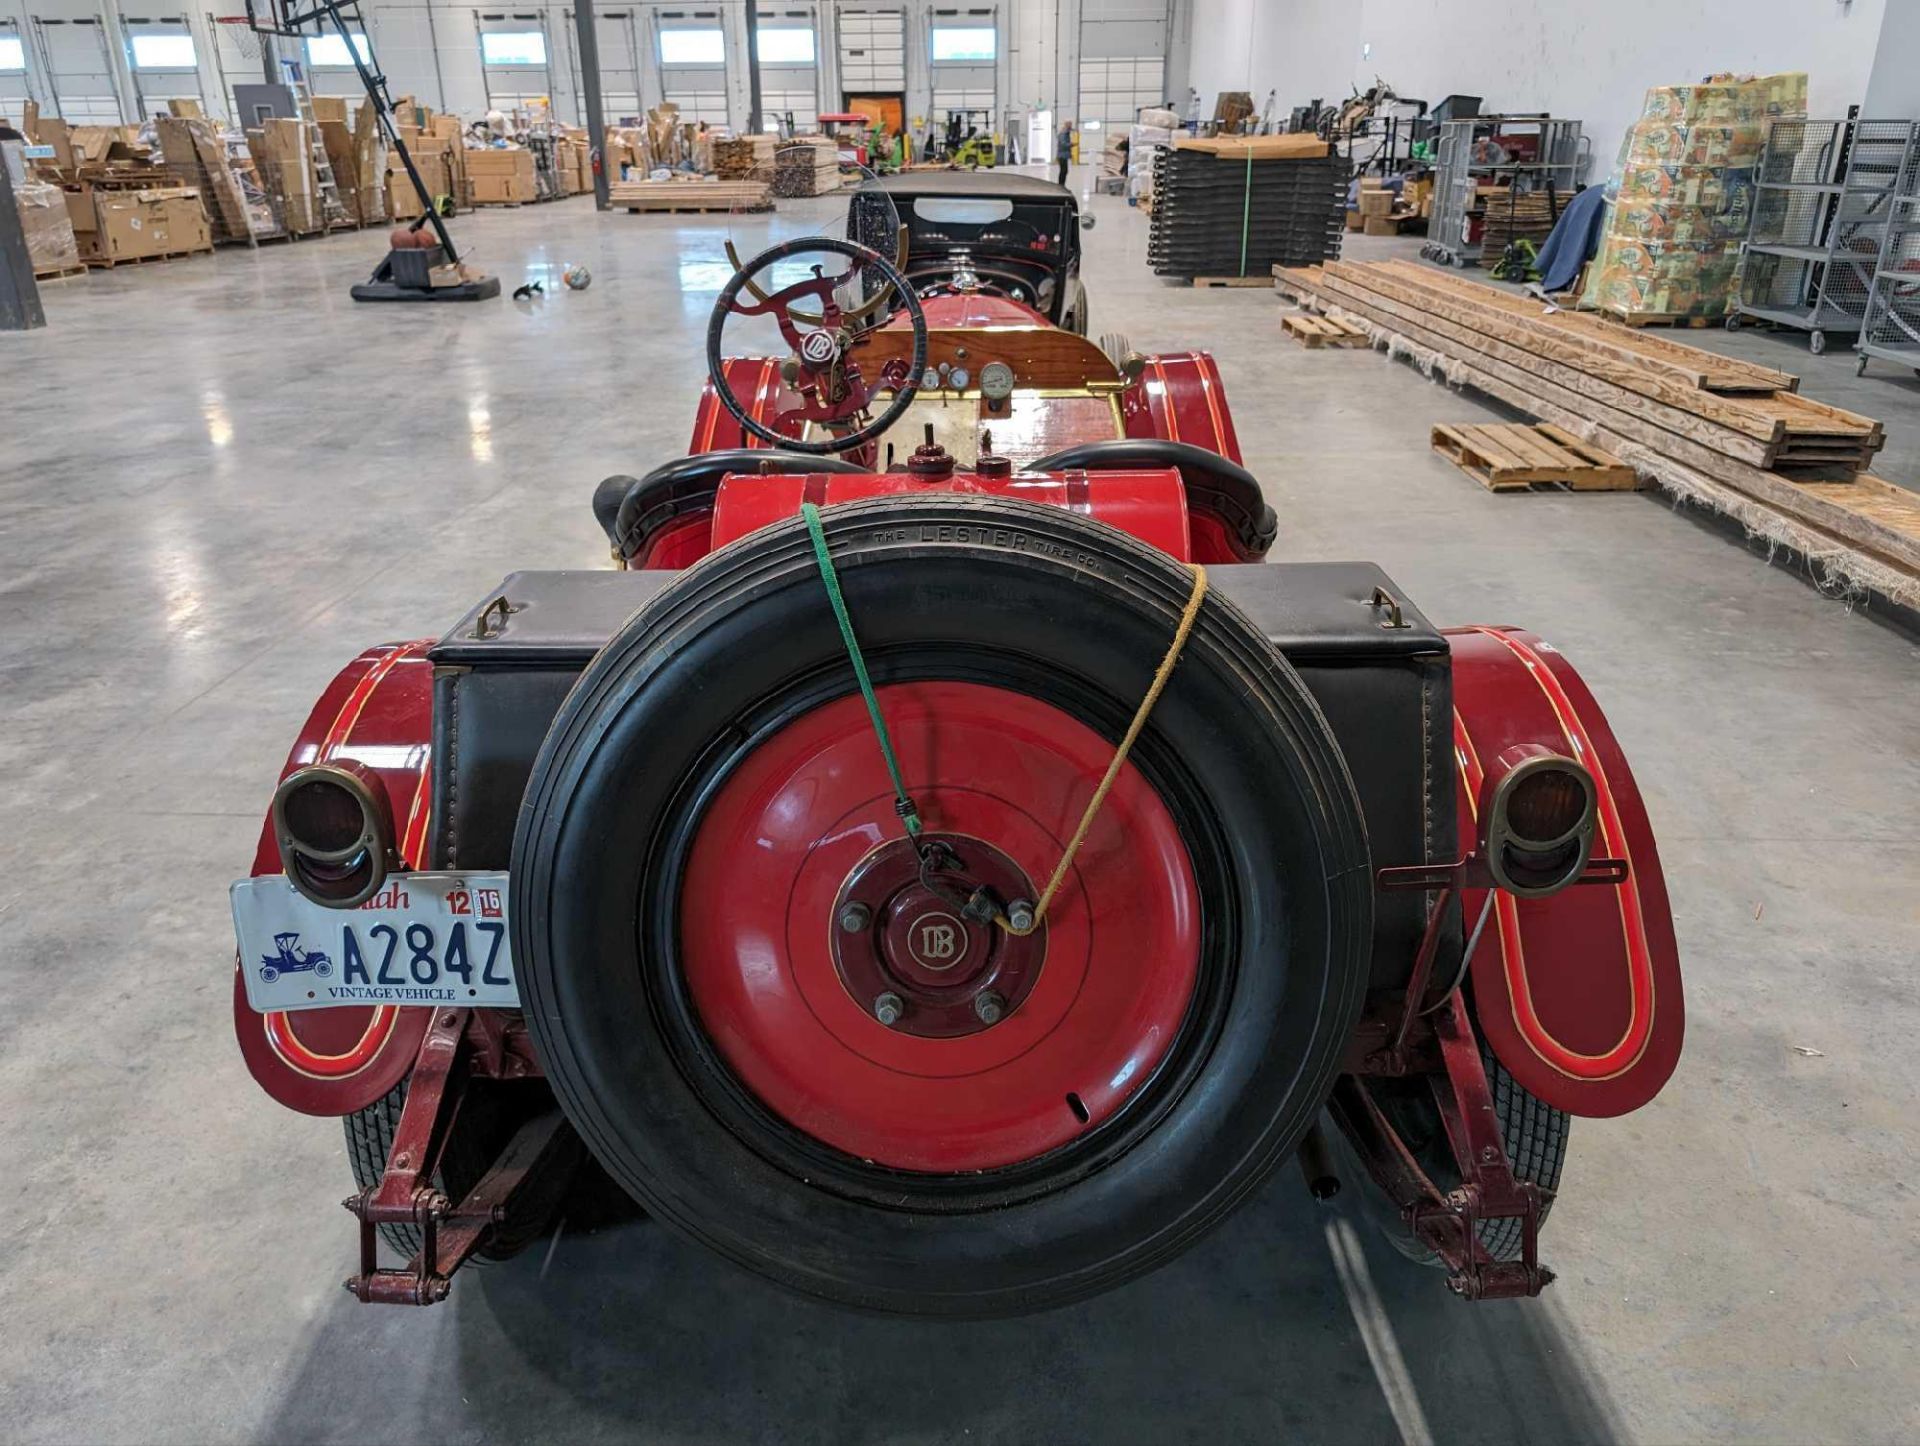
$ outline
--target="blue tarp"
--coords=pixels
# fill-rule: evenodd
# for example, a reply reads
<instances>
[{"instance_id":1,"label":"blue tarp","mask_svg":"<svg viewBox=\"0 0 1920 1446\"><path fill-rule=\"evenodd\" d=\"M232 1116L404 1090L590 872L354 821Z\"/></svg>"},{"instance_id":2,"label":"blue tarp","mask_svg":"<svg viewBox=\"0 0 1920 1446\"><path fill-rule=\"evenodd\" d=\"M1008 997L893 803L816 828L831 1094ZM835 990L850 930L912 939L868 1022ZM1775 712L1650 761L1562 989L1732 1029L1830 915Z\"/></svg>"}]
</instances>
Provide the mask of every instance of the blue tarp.
<instances>
[{"instance_id":1,"label":"blue tarp","mask_svg":"<svg viewBox=\"0 0 1920 1446\"><path fill-rule=\"evenodd\" d=\"M1595 254L1601 237L1605 211L1605 189L1592 185L1569 200L1535 262L1541 275L1540 288L1549 294L1565 291L1575 283L1582 265Z\"/></svg>"}]
</instances>

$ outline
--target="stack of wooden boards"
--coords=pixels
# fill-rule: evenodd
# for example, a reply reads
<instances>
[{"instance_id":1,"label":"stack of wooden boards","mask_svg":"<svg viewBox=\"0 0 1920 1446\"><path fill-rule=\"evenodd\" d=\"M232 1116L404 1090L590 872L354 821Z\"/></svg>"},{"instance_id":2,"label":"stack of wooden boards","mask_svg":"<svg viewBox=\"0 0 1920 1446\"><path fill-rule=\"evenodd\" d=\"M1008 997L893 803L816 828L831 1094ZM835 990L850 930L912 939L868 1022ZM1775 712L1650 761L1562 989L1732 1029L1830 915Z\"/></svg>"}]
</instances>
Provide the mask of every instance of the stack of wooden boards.
<instances>
[{"instance_id":1,"label":"stack of wooden boards","mask_svg":"<svg viewBox=\"0 0 1920 1446\"><path fill-rule=\"evenodd\" d=\"M715 173L723 180L755 179L765 181L771 176L775 160L777 141L773 135L762 134L747 137L713 141L712 152Z\"/></svg>"},{"instance_id":2,"label":"stack of wooden boards","mask_svg":"<svg viewBox=\"0 0 1920 1446\"><path fill-rule=\"evenodd\" d=\"M1274 265L1310 265L1338 254L1344 226L1347 161L1330 153L1327 143L1309 134L1264 137L1187 139L1158 154L1154 161L1153 208L1148 253L1153 270L1159 275L1195 279L1269 275Z\"/></svg>"},{"instance_id":3,"label":"stack of wooden boards","mask_svg":"<svg viewBox=\"0 0 1920 1446\"><path fill-rule=\"evenodd\" d=\"M609 185L610 205L637 213L651 212L764 211L772 205L768 183L758 180L717 180L688 178L659 181L623 181Z\"/></svg>"},{"instance_id":4,"label":"stack of wooden boards","mask_svg":"<svg viewBox=\"0 0 1920 1446\"><path fill-rule=\"evenodd\" d=\"M1842 574L1905 600L1920 599L1920 509L1912 495L1862 474L1885 441L1880 422L1799 396L1797 377L1590 316L1543 307L1540 302L1408 262L1336 263L1309 269L1275 268L1280 289L1311 307L1366 326L1376 339L1433 367L1453 383L1468 385L1617 455L1671 491L1706 502L1748 526L1822 559Z\"/></svg>"},{"instance_id":5,"label":"stack of wooden boards","mask_svg":"<svg viewBox=\"0 0 1920 1446\"><path fill-rule=\"evenodd\" d=\"M826 194L840 189L838 150L835 142L825 136L799 136L781 143L777 150L773 175L773 193L779 197L799 198Z\"/></svg>"}]
</instances>

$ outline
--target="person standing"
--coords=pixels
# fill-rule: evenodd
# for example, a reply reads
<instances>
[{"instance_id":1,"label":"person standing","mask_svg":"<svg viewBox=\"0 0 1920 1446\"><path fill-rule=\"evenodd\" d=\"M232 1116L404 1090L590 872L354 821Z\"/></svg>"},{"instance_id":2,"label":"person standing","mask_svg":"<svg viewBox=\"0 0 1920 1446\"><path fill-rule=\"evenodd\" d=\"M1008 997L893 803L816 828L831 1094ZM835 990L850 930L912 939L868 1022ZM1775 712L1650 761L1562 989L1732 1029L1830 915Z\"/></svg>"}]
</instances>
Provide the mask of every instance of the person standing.
<instances>
[{"instance_id":1,"label":"person standing","mask_svg":"<svg viewBox=\"0 0 1920 1446\"><path fill-rule=\"evenodd\" d=\"M1072 148L1074 129L1073 122L1069 119L1063 119L1057 138L1058 184L1065 186L1072 155Z\"/></svg>"}]
</instances>

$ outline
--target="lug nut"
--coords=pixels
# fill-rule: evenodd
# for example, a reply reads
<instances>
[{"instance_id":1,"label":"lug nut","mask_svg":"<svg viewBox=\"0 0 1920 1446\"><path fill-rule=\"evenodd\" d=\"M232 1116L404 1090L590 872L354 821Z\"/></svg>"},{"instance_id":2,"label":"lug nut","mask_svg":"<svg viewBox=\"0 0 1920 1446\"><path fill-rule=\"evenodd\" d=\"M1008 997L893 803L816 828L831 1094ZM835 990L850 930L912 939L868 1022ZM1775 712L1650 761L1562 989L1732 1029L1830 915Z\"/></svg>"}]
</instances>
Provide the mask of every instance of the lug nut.
<instances>
[{"instance_id":1,"label":"lug nut","mask_svg":"<svg viewBox=\"0 0 1920 1446\"><path fill-rule=\"evenodd\" d=\"M1033 905L1025 899L1014 899L1009 905L1007 911L1008 922L1014 931L1024 933L1034 928L1035 920Z\"/></svg>"},{"instance_id":2,"label":"lug nut","mask_svg":"<svg viewBox=\"0 0 1920 1446\"><path fill-rule=\"evenodd\" d=\"M983 1023L990 1025L997 1023L1005 1014L1005 1000L998 992L986 990L977 995L974 1000L974 1007L976 1014Z\"/></svg>"},{"instance_id":3,"label":"lug nut","mask_svg":"<svg viewBox=\"0 0 1920 1446\"><path fill-rule=\"evenodd\" d=\"M873 1000L873 1012L876 1019L885 1026L891 1027L900 1021L904 1013L904 1004L900 996L890 991L881 993Z\"/></svg>"},{"instance_id":4,"label":"lug nut","mask_svg":"<svg viewBox=\"0 0 1920 1446\"><path fill-rule=\"evenodd\" d=\"M844 932L855 933L864 931L871 921L871 910L864 904L857 901L849 901L841 910L838 917L839 926Z\"/></svg>"}]
</instances>

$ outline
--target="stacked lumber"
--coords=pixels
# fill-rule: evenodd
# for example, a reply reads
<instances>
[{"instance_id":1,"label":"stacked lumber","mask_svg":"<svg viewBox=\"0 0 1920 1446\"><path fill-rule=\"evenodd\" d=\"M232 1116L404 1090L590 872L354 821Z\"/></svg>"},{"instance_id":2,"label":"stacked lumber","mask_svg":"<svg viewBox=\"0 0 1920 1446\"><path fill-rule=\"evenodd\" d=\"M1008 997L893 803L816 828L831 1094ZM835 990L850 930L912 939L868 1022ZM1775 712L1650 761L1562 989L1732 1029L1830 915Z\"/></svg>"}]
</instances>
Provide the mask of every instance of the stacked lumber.
<instances>
[{"instance_id":1,"label":"stacked lumber","mask_svg":"<svg viewBox=\"0 0 1920 1446\"><path fill-rule=\"evenodd\" d=\"M758 211L771 208L770 187L763 181L677 180L613 182L609 187L610 206L638 213L653 212Z\"/></svg>"},{"instance_id":2,"label":"stacked lumber","mask_svg":"<svg viewBox=\"0 0 1920 1446\"><path fill-rule=\"evenodd\" d=\"M799 136L781 144L776 155L773 176L773 193L785 198L800 198L827 194L840 189L838 150L835 142L825 136Z\"/></svg>"},{"instance_id":3,"label":"stacked lumber","mask_svg":"<svg viewBox=\"0 0 1920 1446\"><path fill-rule=\"evenodd\" d=\"M712 150L714 171L722 180L765 179L771 174L775 161L776 137L762 134L742 138L713 141Z\"/></svg>"},{"instance_id":4,"label":"stacked lumber","mask_svg":"<svg viewBox=\"0 0 1920 1446\"><path fill-rule=\"evenodd\" d=\"M1338 254L1343 233L1347 162L1329 153L1326 143L1308 135L1187 141L1158 153L1154 161L1153 208L1147 257L1157 275L1188 278L1269 275L1274 265L1307 266Z\"/></svg>"},{"instance_id":5,"label":"stacked lumber","mask_svg":"<svg viewBox=\"0 0 1920 1446\"><path fill-rule=\"evenodd\" d=\"M1616 454L1672 493L1706 504L1753 531L1811 556L1840 581L1881 592L1911 608L1920 604L1920 500L1858 471L1885 440L1880 422L1797 396L1789 377L1775 391L1758 388L1755 367L1688 346L1539 305L1426 267L1391 261L1377 265L1338 263L1310 269L1277 269L1280 292L1362 326L1392 351ZM1737 390L1710 388L1692 377L1743 372Z\"/></svg>"},{"instance_id":6,"label":"stacked lumber","mask_svg":"<svg viewBox=\"0 0 1920 1446\"><path fill-rule=\"evenodd\" d=\"M1832 571L1912 605L1920 602L1920 499L1859 475L1885 442L1880 422L1797 395L1797 378L1541 304L1416 264L1391 262L1369 265L1335 262L1314 269L1276 268L1280 289L1308 306L1365 326L1379 343L1624 459L1673 493L1706 502L1752 529L1821 559Z\"/></svg>"}]
</instances>

